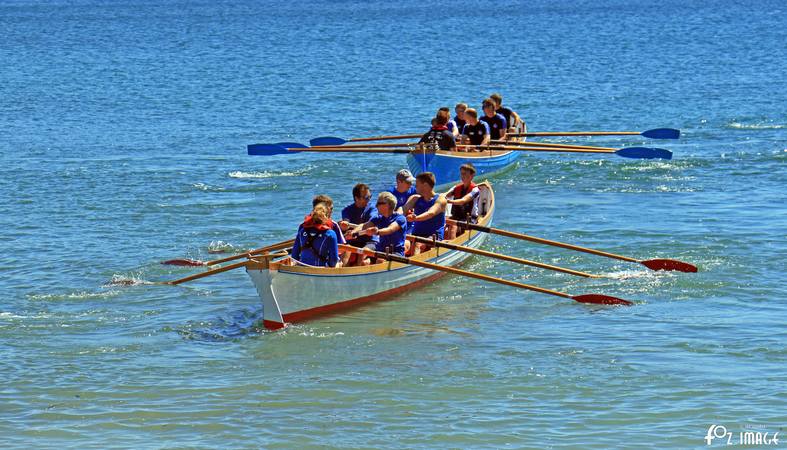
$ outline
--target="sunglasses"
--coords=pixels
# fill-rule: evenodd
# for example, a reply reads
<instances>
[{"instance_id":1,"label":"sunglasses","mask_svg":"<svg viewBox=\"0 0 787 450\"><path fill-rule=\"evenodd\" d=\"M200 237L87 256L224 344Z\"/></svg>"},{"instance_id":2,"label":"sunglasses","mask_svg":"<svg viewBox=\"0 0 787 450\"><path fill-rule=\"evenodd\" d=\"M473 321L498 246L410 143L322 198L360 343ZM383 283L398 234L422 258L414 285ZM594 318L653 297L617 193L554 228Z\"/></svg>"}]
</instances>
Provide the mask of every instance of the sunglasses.
<instances>
[{"instance_id":1,"label":"sunglasses","mask_svg":"<svg viewBox=\"0 0 787 450\"><path fill-rule=\"evenodd\" d=\"M369 200L373 197L372 196L371 194L364 197L364 199L368 201Z\"/></svg>"}]
</instances>

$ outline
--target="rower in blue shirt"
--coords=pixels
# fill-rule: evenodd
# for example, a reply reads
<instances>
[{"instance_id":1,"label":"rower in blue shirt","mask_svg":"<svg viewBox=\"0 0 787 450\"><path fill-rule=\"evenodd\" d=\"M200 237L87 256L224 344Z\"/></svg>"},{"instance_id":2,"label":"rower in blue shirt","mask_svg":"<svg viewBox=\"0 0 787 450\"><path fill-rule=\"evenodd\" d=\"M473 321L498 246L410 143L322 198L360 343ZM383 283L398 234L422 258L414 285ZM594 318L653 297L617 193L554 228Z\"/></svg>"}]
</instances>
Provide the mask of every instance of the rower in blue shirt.
<instances>
[{"instance_id":1,"label":"rower in blue shirt","mask_svg":"<svg viewBox=\"0 0 787 450\"><path fill-rule=\"evenodd\" d=\"M443 239L445 224L445 212L447 204L445 196L439 195L434 191L435 181L435 177L433 173L429 172L425 172L416 176L416 187L417 195L411 197L405 205L403 210L407 211L407 220L414 223L412 234L418 236L430 238L434 236L439 240ZM414 255L422 252L427 247L423 244L416 244Z\"/></svg>"},{"instance_id":2,"label":"rower in blue shirt","mask_svg":"<svg viewBox=\"0 0 787 450\"><path fill-rule=\"evenodd\" d=\"M379 195L376 205L380 214L361 226L361 233L370 236L379 236L379 241L376 247L376 251L394 254L401 256L405 256L406 230L406 218L402 214L395 212L396 200L395 196L389 192L383 192Z\"/></svg>"},{"instance_id":3,"label":"rower in blue shirt","mask_svg":"<svg viewBox=\"0 0 787 450\"><path fill-rule=\"evenodd\" d=\"M404 214L403 206L412 196L416 194L416 190L413 184L415 183L415 179L410 171L406 169L401 169L396 176L396 185L388 191L393 195L396 200L394 211L399 214ZM412 230L412 223L407 223L405 226L405 231L409 234ZM409 251L410 241L405 241L406 251Z\"/></svg>"},{"instance_id":4,"label":"rower in blue shirt","mask_svg":"<svg viewBox=\"0 0 787 450\"><path fill-rule=\"evenodd\" d=\"M504 140L506 137L506 133L508 126L506 120L503 115L496 112L496 103L491 99L485 99L482 104L485 115L479 120L486 122L489 126L491 136L491 140Z\"/></svg>"},{"instance_id":5,"label":"rower in blue shirt","mask_svg":"<svg viewBox=\"0 0 787 450\"><path fill-rule=\"evenodd\" d=\"M305 217L304 222L299 226L292 250L292 258L306 265L322 267L336 267L338 262L338 238L332 228L333 224L328 215L328 209L321 203L313 208L311 214Z\"/></svg>"},{"instance_id":6,"label":"rower in blue shirt","mask_svg":"<svg viewBox=\"0 0 787 450\"><path fill-rule=\"evenodd\" d=\"M339 224L341 228L345 232L351 228L353 224L365 224L373 217L379 215L377 209L369 204L372 196L370 188L365 183L360 183L353 187L353 194L354 202L346 207L342 210L342 220ZM362 236L352 236L346 243L356 247L367 247L371 249L375 249L380 237L372 236L360 235ZM345 266L350 265L369 265L368 259L355 258L354 261L350 259L352 255L346 252L342 257L342 261ZM358 231L356 228L350 231Z\"/></svg>"}]
</instances>

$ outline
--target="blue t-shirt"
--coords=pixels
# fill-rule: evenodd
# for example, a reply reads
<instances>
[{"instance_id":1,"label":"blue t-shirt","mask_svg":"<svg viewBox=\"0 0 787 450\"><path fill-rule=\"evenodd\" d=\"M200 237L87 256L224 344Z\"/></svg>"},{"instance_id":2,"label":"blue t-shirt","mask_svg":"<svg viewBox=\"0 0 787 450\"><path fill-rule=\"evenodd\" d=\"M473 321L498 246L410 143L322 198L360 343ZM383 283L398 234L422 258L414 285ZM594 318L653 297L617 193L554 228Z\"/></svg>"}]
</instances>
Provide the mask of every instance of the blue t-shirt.
<instances>
[{"instance_id":1,"label":"blue t-shirt","mask_svg":"<svg viewBox=\"0 0 787 450\"><path fill-rule=\"evenodd\" d=\"M502 114L496 113L493 117L489 117L485 115L479 119L489 125L490 133L492 140L496 140L500 139L501 131L507 130L507 123L505 118Z\"/></svg>"},{"instance_id":2,"label":"blue t-shirt","mask_svg":"<svg viewBox=\"0 0 787 450\"><path fill-rule=\"evenodd\" d=\"M472 145L479 145L483 142L484 136L488 135L490 134L489 127L487 123L483 121L479 121L474 125L467 124L463 127L462 134L468 137Z\"/></svg>"},{"instance_id":3,"label":"blue t-shirt","mask_svg":"<svg viewBox=\"0 0 787 450\"><path fill-rule=\"evenodd\" d=\"M407 191L403 193L398 191L395 186L388 191L388 192L392 193L396 199L397 203L394 209L402 208L404 205L411 196L416 194L416 190L414 186L411 186Z\"/></svg>"},{"instance_id":4,"label":"blue t-shirt","mask_svg":"<svg viewBox=\"0 0 787 450\"><path fill-rule=\"evenodd\" d=\"M366 223L379 214L376 208L370 204L365 207L367 208L357 208L354 202L342 209L342 220L344 220L357 225L361 225ZM356 246L363 245L371 241L376 243L380 241L378 236L359 236L358 238L354 239L351 244Z\"/></svg>"},{"instance_id":5,"label":"blue t-shirt","mask_svg":"<svg viewBox=\"0 0 787 450\"><path fill-rule=\"evenodd\" d=\"M338 261L338 242L336 233L332 229L328 230L320 231L313 228L305 228L301 225L298 230L292 250L292 257L301 262L312 266L335 267Z\"/></svg>"},{"instance_id":6,"label":"blue t-shirt","mask_svg":"<svg viewBox=\"0 0 787 450\"><path fill-rule=\"evenodd\" d=\"M445 224L445 211L426 221L415 222L411 234L423 237L430 237L433 235L437 235L438 240L443 240ZM429 210L435 203L440 195L436 195L428 202L421 197L415 202L414 211L415 215L419 215Z\"/></svg>"},{"instance_id":7,"label":"blue t-shirt","mask_svg":"<svg viewBox=\"0 0 787 450\"><path fill-rule=\"evenodd\" d=\"M379 229L387 228L395 222L399 224L400 230L394 233L383 236L379 236L379 241L376 246L377 251L382 252L386 252L389 246L392 252L403 256L405 249L405 239L407 223L404 215L395 213L389 217L385 218L382 214L372 218L371 222Z\"/></svg>"}]
</instances>

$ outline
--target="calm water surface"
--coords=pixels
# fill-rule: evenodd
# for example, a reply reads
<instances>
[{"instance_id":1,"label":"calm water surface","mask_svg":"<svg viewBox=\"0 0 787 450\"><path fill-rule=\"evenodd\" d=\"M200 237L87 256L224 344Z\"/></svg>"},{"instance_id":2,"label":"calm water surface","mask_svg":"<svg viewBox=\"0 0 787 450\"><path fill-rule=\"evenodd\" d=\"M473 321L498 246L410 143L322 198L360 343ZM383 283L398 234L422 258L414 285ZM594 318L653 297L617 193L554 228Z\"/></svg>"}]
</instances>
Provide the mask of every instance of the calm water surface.
<instances>
[{"instance_id":1,"label":"calm water surface","mask_svg":"<svg viewBox=\"0 0 787 450\"><path fill-rule=\"evenodd\" d=\"M439 8L420 2L112 1L10 1L0 4L0 354L0 445L4 448L241 448L278 447L699 448L710 424L722 424L735 434L749 426L787 433L787 343L784 274L787 221L784 192L787 156L787 6L782 2L611 1L457 2ZM158 264L171 257L212 258L289 238L317 192L331 194L340 206L351 202L351 185L364 180L378 193L404 164L403 156L308 155L271 158L246 156L244 145L329 135L348 137L421 131L437 107L465 100L474 105L496 90L525 117L531 130L641 130L665 126L683 130L680 141L647 142L640 138L571 139L606 146L659 145L676 153L672 161L644 161L589 155L523 155L517 166L493 178L498 200L496 226L642 258L671 257L696 263L699 274L649 272L642 266L495 237L488 242L491 250L607 275L591 281L475 258L465 268L572 293L602 292L636 300L632 308L599 308L452 276L403 297L271 333L260 331L261 305L248 276L238 270L177 287L146 284L192 274L195 270ZM112 285L111 280L137 280L134 286Z\"/></svg>"}]
</instances>

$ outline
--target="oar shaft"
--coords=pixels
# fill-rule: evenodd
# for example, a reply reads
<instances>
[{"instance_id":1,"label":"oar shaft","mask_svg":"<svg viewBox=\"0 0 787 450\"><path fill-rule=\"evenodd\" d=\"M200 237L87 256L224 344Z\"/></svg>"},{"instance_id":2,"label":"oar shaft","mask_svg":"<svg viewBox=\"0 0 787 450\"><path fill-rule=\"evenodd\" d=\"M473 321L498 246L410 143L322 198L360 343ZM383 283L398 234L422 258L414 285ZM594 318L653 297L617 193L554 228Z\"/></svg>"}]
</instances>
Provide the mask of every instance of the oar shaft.
<instances>
[{"instance_id":1,"label":"oar shaft","mask_svg":"<svg viewBox=\"0 0 787 450\"><path fill-rule=\"evenodd\" d=\"M294 242L294 238L289 240L280 242L246 252L244 253L206 262L205 265L209 266L219 264L230 261L246 257L257 255L268 251L272 251L287 248L292 246Z\"/></svg>"},{"instance_id":2,"label":"oar shaft","mask_svg":"<svg viewBox=\"0 0 787 450\"><path fill-rule=\"evenodd\" d=\"M408 139L417 138L422 137L423 133L419 134L398 135L388 136L380 136L360 138L352 138L347 141L353 142L372 141L385 140Z\"/></svg>"},{"instance_id":3,"label":"oar shaft","mask_svg":"<svg viewBox=\"0 0 787 450\"><path fill-rule=\"evenodd\" d=\"M508 136L520 137L559 136L604 136L611 135L609 136L620 135L641 135L641 132L632 132L628 131L624 132L617 132L599 131L597 132L544 132L522 133L512 133Z\"/></svg>"},{"instance_id":4,"label":"oar shaft","mask_svg":"<svg viewBox=\"0 0 787 450\"><path fill-rule=\"evenodd\" d=\"M333 145L313 146L309 148L315 149L326 148L378 148L401 147L408 147L415 146L419 143L413 142L409 142L405 143L390 143L368 144L348 144L339 146Z\"/></svg>"},{"instance_id":5,"label":"oar shaft","mask_svg":"<svg viewBox=\"0 0 787 450\"><path fill-rule=\"evenodd\" d=\"M550 143L534 142L522 142L500 141L491 141L492 144L511 145L525 147L546 147L553 148L576 149L600 150L611 151L613 152L619 150L615 148L591 146L587 146L563 144Z\"/></svg>"},{"instance_id":6,"label":"oar shaft","mask_svg":"<svg viewBox=\"0 0 787 450\"><path fill-rule=\"evenodd\" d=\"M449 249L478 255L531 266L589 278L599 278L599 276L592 274L552 265L542 263L512 256L454 244L440 241L433 241L427 238L412 235L408 235L408 239L421 243Z\"/></svg>"},{"instance_id":7,"label":"oar shaft","mask_svg":"<svg viewBox=\"0 0 787 450\"><path fill-rule=\"evenodd\" d=\"M364 146L357 148L346 146L342 146L330 147L327 146L323 147L319 147L299 148L287 149L296 152L317 152L328 153L332 152L351 153L410 153L411 149L407 148L371 148ZM405 147L403 144L401 147Z\"/></svg>"},{"instance_id":8,"label":"oar shaft","mask_svg":"<svg viewBox=\"0 0 787 450\"><path fill-rule=\"evenodd\" d=\"M192 275L179 279L166 282L166 284L175 285L213 275L246 266L250 261L246 260L219 268L211 270L201 273Z\"/></svg>"},{"instance_id":9,"label":"oar shaft","mask_svg":"<svg viewBox=\"0 0 787 450\"><path fill-rule=\"evenodd\" d=\"M631 262L640 262L639 260L624 256L593 249L550 240L519 233L473 224L468 224L463 222L459 222L452 219L446 219L447 222L456 224L461 228L468 228L480 231L529 241L563 248L615 259Z\"/></svg>"},{"instance_id":10,"label":"oar shaft","mask_svg":"<svg viewBox=\"0 0 787 450\"><path fill-rule=\"evenodd\" d=\"M576 153L602 153L607 154L616 152L616 150L611 148L581 149L569 148L537 147L528 147L512 145L496 145L474 146L469 146L465 145L464 147L468 147L483 151L490 150L502 150L525 151L557 152Z\"/></svg>"},{"instance_id":11,"label":"oar shaft","mask_svg":"<svg viewBox=\"0 0 787 450\"><path fill-rule=\"evenodd\" d=\"M477 279L481 280L524 289L565 298L574 299L571 295L561 292L508 280L503 279L460 269L448 266L444 266L399 256L346 245L340 245L342 250L364 254L368 256L373 256L382 259L405 264L413 265L429 269Z\"/></svg>"}]
</instances>

